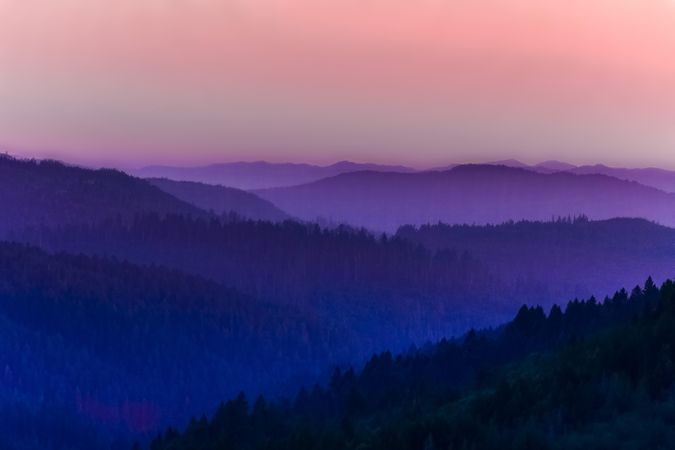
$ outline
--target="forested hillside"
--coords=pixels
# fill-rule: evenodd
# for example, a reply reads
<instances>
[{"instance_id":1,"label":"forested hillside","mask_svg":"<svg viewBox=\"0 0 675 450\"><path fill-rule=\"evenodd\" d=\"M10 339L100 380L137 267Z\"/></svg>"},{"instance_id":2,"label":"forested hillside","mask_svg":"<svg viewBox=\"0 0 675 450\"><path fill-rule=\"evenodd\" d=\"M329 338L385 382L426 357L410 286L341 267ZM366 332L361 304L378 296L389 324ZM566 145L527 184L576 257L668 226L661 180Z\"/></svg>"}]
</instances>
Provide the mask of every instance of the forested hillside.
<instances>
[{"instance_id":1,"label":"forested hillside","mask_svg":"<svg viewBox=\"0 0 675 450\"><path fill-rule=\"evenodd\" d=\"M347 341L338 321L319 321L288 306L271 305L204 279L160 268L143 267L104 258L45 253L39 249L0 242L0 447L4 449L109 449L111 436L129 437L156 430L158 426L183 422L189 412L212 410L220 399L244 389L250 392L278 392L302 379L315 379L329 361L342 360L355 353L354 342Z\"/></svg>"},{"instance_id":2,"label":"forested hillside","mask_svg":"<svg viewBox=\"0 0 675 450\"><path fill-rule=\"evenodd\" d=\"M276 207L238 190L232 199L224 188L167 182L181 200L145 181L111 170L94 171L52 163L1 158L0 167L3 213L0 232L16 243L0 242L0 448L11 450L80 450L129 448L132 436L144 440L168 424L182 428L189 415L213 412L220 400L244 390L248 395L286 395L306 383L323 383L334 365L359 367L375 350L391 349L373 358L363 369L336 371L328 387L303 389L293 401L256 402L249 412L243 396L222 407L213 422L196 420L181 438L173 429L154 445L154 449L287 448L421 448L488 448L500 439L517 449L527 435L552 444L584 430L574 428L553 404L542 405L542 417L522 407L523 422L500 425L500 418L477 416L474 405L493 394L513 372L531 376L529 363L546 377L559 356L520 365L530 353L554 351L588 336L650 315L659 303L653 282L628 294L622 290L605 303L572 301L565 309L522 308L513 322L493 330L523 304L544 306L632 284L652 273L658 281L673 275L675 230L641 219L622 219L594 222L585 218L479 226L424 225L402 227L393 237L343 225L330 228L287 220ZM254 199L253 220L242 219L240 210L226 209ZM397 359L391 355L411 348ZM434 346L427 342L450 338ZM591 392L606 392L594 385Z\"/></svg>"},{"instance_id":3,"label":"forested hillside","mask_svg":"<svg viewBox=\"0 0 675 450\"><path fill-rule=\"evenodd\" d=\"M417 227L409 226L401 227L396 235L424 246L433 251L452 249L459 252L467 252L484 263L495 276L503 280L524 280L541 286L542 303L546 297L558 299L568 296L586 297L592 295L605 295L614 291L617 285L634 285L649 276L662 280L675 276L675 230L643 219L616 218L604 221L590 221L585 216L546 222L523 221L483 226L435 224Z\"/></svg>"},{"instance_id":4,"label":"forested hillside","mask_svg":"<svg viewBox=\"0 0 675 450\"><path fill-rule=\"evenodd\" d=\"M15 235L16 239L37 243L48 249L116 256L141 264L156 264L206 277L272 303L296 305L303 313L321 319L338 320L370 350L438 338L465 331L471 326L482 326L504 321L524 300L525 288L520 292L505 289L481 264L469 255L448 250L433 252L399 238L376 237L365 231L342 227L330 230L294 222L274 224L268 222L207 220L171 215L163 217L151 215L138 215L129 223L113 220L93 225L33 229Z\"/></svg>"},{"instance_id":5,"label":"forested hillside","mask_svg":"<svg viewBox=\"0 0 675 450\"><path fill-rule=\"evenodd\" d=\"M132 222L109 221L92 226L76 226L37 228L16 234L14 238L40 244L49 249L112 255L145 264L159 264L207 277L235 287L247 293L279 302L330 307L329 303L386 306L381 317L397 311L410 321L410 310L424 309L431 328L435 319L455 321L460 311L490 317L494 312L502 320L522 303L549 305L576 297L611 294L617 286L634 285L652 275L658 282L675 275L675 230L640 219L616 219L593 222L583 217L545 222L513 222L500 225L474 226L432 225L402 227L395 236L385 237L346 227L329 230L293 222L274 224L237 220L202 220L178 216L138 215Z\"/></svg>"},{"instance_id":6,"label":"forested hillside","mask_svg":"<svg viewBox=\"0 0 675 450\"><path fill-rule=\"evenodd\" d=\"M643 289L635 288L630 295L623 291L599 304L595 299L569 303L564 313L556 306L546 315L541 308L522 308L514 320L493 333L468 333L462 340L448 341L393 357L389 351L375 356L360 370L336 370L329 385L301 391L293 401L268 402L260 398L250 405L243 395L221 405L211 420L195 419L183 433L171 428L151 444L151 450L240 449L402 449L548 449L671 448L675 443L673 427L675 372L675 284L669 280L659 290L649 278Z\"/></svg>"},{"instance_id":7,"label":"forested hillside","mask_svg":"<svg viewBox=\"0 0 675 450\"><path fill-rule=\"evenodd\" d=\"M131 177L122 172L110 169L91 170L68 165L55 161L46 160L40 161L16 159L6 155L0 155L0 236L10 230L31 225L51 225L71 223L93 223L111 217L129 218L136 213L145 212L185 214L202 217L206 216L205 212L166 193L143 180Z\"/></svg>"}]
</instances>

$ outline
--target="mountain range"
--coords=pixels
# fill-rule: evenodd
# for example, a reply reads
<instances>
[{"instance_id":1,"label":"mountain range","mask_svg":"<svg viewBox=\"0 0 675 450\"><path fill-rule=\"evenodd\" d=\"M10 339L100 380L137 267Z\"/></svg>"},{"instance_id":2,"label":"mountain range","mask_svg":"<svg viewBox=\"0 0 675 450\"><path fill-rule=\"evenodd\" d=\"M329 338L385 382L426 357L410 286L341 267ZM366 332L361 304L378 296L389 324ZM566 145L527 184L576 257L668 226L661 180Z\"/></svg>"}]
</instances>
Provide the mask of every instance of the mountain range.
<instances>
[{"instance_id":1,"label":"mountain range","mask_svg":"<svg viewBox=\"0 0 675 450\"><path fill-rule=\"evenodd\" d=\"M490 165L504 165L510 167L526 169L544 173L566 172L585 175L598 174L609 176L624 180L633 181L671 193L675 193L675 171L658 168L623 168L611 167L603 164L585 165L578 166L571 164L555 160L549 160L534 165L530 165L514 159L491 162Z\"/></svg>"},{"instance_id":2,"label":"mountain range","mask_svg":"<svg viewBox=\"0 0 675 450\"><path fill-rule=\"evenodd\" d=\"M452 224L496 224L511 220L549 220L556 217L585 215L594 221L616 217L640 217L670 226L675 225L675 194L664 192L654 188L604 175L578 175L567 172L541 173L526 169L489 165L461 165L445 171L402 173L365 171L348 173L298 186L259 190L255 192L290 214L301 219L311 221L319 219L337 223L346 223L374 230L393 232L400 226L442 222Z\"/></svg>"},{"instance_id":3,"label":"mountain range","mask_svg":"<svg viewBox=\"0 0 675 450\"><path fill-rule=\"evenodd\" d=\"M179 181L190 181L221 185L247 190L296 185L310 182L344 173L366 170L408 173L414 171L410 167L398 166L354 163L349 161L343 161L327 166L293 163L271 163L263 161L255 162L241 162L217 164L193 167L149 166L130 171L131 174L145 178L166 178Z\"/></svg>"},{"instance_id":4,"label":"mountain range","mask_svg":"<svg viewBox=\"0 0 675 450\"><path fill-rule=\"evenodd\" d=\"M599 164L598 165L582 166L570 169L571 173L582 174L602 174L621 179L633 181L662 190L666 192L675 193L675 172L657 168L614 168Z\"/></svg>"},{"instance_id":5,"label":"mountain range","mask_svg":"<svg viewBox=\"0 0 675 450\"><path fill-rule=\"evenodd\" d=\"M272 163L263 161L214 164L196 167L156 166L149 166L127 172L143 178L164 178L180 181L191 181L217 185L222 185L247 190L253 190L300 185L341 174L362 171L389 172L404 173L438 171L447 171L464 164L452 164L427 170L416 170L405 166L358 163L343 161L327 166L292 163ZM623 180L633 181L671 193L675 193L675 171L656 168L625 168L611 167L601 164L579 166L555 160L549 160L534 164L528 164L515 159L507 159L484 163L480 165L504 166L529 170L542 173L566 172L585 175L596 174L611 176Z\"/></svg>"},{"instance_id":6,"label":"mountain range","mask_svg":"<svg viewBox=\"0 0 675 450\"><path fill-rule=\"evenodd\" d=\"M298 185L246 191L221 185L131 176L115 170L90 170L53 161L26 161L3 156L0 160L0 234L0 255L0 385L0 448L129 449L129 435L143 437L170 422L181 427L189 415L207 412L236 391L278 393L327 379L331 364L359 364L377 350L403 351L411 345L467 333L468 344L455 352L461 367L445 360L427 381L429 390L452 388L437 380L455 367L457 380L490 375L475 357L485 338L499 336L504 327L475 334L471 328L498 326L524 304L550 306L577 297L603 296L622 286L628 289L651 274L658 282L673 275L675 224L675 194L603 174L576 174L564 163L546 162L533 169L509 160L489 165L458 165L446 170L419 172L378 166L365 171L345 163L345 172ZM628 294L623 290L600 308L595 297L567 308L573 324L599 331L607 315L628 323L635 311L650 311L650 306L625 308ZM538 349L543 308L521 309L517 322L531 332L519 345L510 340L507 349ZM414 373L427 367L425 350L413 351L409 366ZM560 335L554 307L548 338L560 344L569 335ZM318 389L298 397L303 412L309 398L330 406ZM358 406L360 397L343 392L348 403ZM377 372L384 385L392 365ZM377 409L392 398L377 395ZM643 295L641 287L630 294L631 299ZM643 292L654 291L651 277ZM348 421L338 424L350 436ZM209 426L204 419L188 427Z\"/></svg>"},{"instance_id":7,"label":"mountain range","mask_svg":"<svg viewBox=\"0 0 675 450\"><path fill-rule=\"evenodd\" d=\"M0 216L0 234L20 228L84 223L93 224L105 219L116 218L128 220L137 214L156 213L160 215L177 214L204 218L212 214L219 215L234 214L242 218L257 220L282 221L291 217L268 202L251 193L236 189L190 182L176 182L164 179L143 180L112 169L95 170L67 165L58 161L46 160L41 161L16 159L8 156L0 156L0 207L4 213Z\"/></svg>"}]
</instances>

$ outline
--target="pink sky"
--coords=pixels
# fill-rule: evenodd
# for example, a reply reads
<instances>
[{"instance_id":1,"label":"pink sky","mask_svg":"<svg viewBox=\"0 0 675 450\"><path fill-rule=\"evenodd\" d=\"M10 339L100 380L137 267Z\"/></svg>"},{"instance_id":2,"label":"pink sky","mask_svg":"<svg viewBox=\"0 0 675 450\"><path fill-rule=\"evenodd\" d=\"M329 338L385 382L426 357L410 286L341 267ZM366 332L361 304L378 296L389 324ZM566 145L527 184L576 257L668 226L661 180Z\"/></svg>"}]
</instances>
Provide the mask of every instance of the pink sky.
<instances>
[{"instance_id":1,"label":"pink sky","mask_svg":"<svg viewBox=\"0 0 675 450\"><path fill-rule=\"evenodd\" d=\"M189 164L217 161L264 159L324 162L347 159L429 166L450 162L515 157L531 162L554 158L580 163L597 162L626 165L658 165L675 168L675 0L73 0L0 0L0 144L28 156L53 156L82 162L132 165L155 162Z\"/></svg>"}]
</instances>

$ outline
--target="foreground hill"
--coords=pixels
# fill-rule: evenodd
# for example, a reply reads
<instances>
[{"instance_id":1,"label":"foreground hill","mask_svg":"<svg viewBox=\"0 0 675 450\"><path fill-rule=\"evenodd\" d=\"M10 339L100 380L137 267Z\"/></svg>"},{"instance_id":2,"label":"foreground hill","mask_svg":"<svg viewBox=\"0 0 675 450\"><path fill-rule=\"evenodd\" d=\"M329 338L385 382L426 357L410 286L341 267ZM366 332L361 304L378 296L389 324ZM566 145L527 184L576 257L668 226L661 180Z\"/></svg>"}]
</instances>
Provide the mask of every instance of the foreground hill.
<instances>
[{"instance_id":1,"label":"foreground hill","mask_svg":"<svg viewBox=\"0 0 675 450\"><path fill-rule=\"evenodd\" d=\"M179 199L207 211L212 211L219 215L234 214L241 217L253 220L261 220L277 222L289 219L289 216L269 202L243 190L221 186L204 184L195 182L176 181L165 179L147 179L149 183Z\"/></svg>"},{"instance_id":2,"label":"foreground hill","mask_svg":"<svg viewBox=\"0 0 675 450\"><path fill-rule=\"evenodd\" d=\"M146 212L186 214L206 217L206 213L191 205L181 201L143 180L131 177L119 171L105 169L93 170L70 166L54 161L36 161L20 160L5 156L0 157L0 234L15 228L45 224L52 225L71 223L93 223L109 217L131 218L135 213Z\"/></svg>"},{"instance_id":3,"label":"foreground hill","mask_svg":"<svg viewBox=\"0 0 675 450\"><path fill-rule=\"evenodd\" d=\"M35 248L0 242L0 447L4 450L24 449L83 450L110 449L116 435L121 438L155 431L159 426L186 421L188 414L200 414L216 407L216 400L243 390L251 392L278 391L293 377L313 376L331 360L347 358L350 343L335 338L346 335L335 322L319 321L290 307L271 305L204 279L160 268L141 267L108 259L60 254L50 255Z\"/></svg>"},{"instance_id":4,"label":"foreground hill","mask_svg":"<svg viewBox=\"0 0 675 450\"><path fill-rule=\"evenodd\" d=\"M585 218L570 219L562 219L551 222L515 222L492 226L449 225L441 224L416 227L406 226L399 229L396 236L416 242L432 250L453 249L460 252L465 251L484 262L493 274L503 280L526 280L541 286L542 300L550 295L555 298L574 296L604 295L612 292L617 285L634 285L650 275L662 281L675 275L675 230L641 219L613 219L602 221L590 221Z\"/></svg>"},{"instance_id":5,"label":"foreground hill","mask_svg":"<svg viewBox=\"0 0 675 450\"><path fill-rule=\"evenodd\" d=\"M564 172L547 174L503 166L465 165L441 172L399 173L360 172L345 174L305 185L256 191L259 195L296 217L306 220L322 219L334 222L341 222L376 230L394 232L399 226L443 222L451 224L476 224L501 223L510 220L549 220L553 217L584 215L597 220L619 217L639 217L675 227L675 195L638 184L602 175L576 175Z\"/></svg>"},{"instance_id":6,"label":"foreground hill","mask_svg":"<svg viewBox=\"0 0 675 450\"><path fill-rule=\"evenodd\" d=\"M242 162L218 164L196 167L150 166L131 172L135 175L146 178L165 178L181 181L191 181L219 185L223 185L247 190L296 185L310 182L344 173L366 170L377 171L402 172L412 172L412 169L401 166L391 166L372 164L363 164L344 161L327 166L318 166L309 164L289 163L272 163L260 161L256 162Z\"/></svg>"},{"instance_id":7,"label":"foreground hill","mask_svg":"<svg viewBox=\"0 0 675 450\"><path fill-rule=\"evenodd\" d=\"M242 449L263 448L271 450L368 449L378 450L459 449L600 449L673 448L675 441L672 412L675 405L672 392L675 380L675 284L667 281L660 290L649 279L643 289L637 288L628 296L624 290L599 305L595 300L569 303L564 313L555 306L547 317L541 308L521 308L516 318L496 332L470 333L462 340L447 341L393 358L389 351L375 356L360 370L336 371L329 385L301 391L292 402L267 402L261 397L251 406L243 395L221 405L212 420L194 420L183 434L172 428L152 442L152 450Z\"/></svg>"}]
</instances>

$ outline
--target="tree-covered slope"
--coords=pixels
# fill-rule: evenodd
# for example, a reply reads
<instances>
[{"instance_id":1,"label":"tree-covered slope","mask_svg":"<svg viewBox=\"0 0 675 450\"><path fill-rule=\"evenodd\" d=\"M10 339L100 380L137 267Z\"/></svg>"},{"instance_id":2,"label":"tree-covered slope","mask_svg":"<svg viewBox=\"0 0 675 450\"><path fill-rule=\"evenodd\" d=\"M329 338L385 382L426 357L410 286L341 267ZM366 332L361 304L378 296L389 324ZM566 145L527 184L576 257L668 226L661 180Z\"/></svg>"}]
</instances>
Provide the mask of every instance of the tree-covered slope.
<instances>
[{"instance_id":1,"label":"tree-covered slope","mask_svg":"<svg viewBox=\"0 0 675 450\"><path fill-rule=\"evenodd\" d=\"M432 347L408 352L395 358L388 352L376 356L360 371L337 371L329 386L302 390L294 400L269 403L260 397L251 407L242 395L222 405L211 420L194 420L183 433L170 429L150 445L152 450L261 449L406 449L548 449L671 448L674 444L675 374L675 284L668 280L659 290L649 279L644 289L636 288L629 296L623 291L600 304L593 300L569 303L564 313L555 307L547 317L540 308L522 308L514 320L496 332L470 333L461 341L444 341Z\"/></svg>"},{"instance_id":2,"label":"tree-covered slope","mask_svg":"<svg viewBox=\"0 0 675 450\"><path fill-rule=\"evenodd\" d=\"M74 223L93 223L109 217L129 218L136 213L145 212L185 214L205 217L206 213L194 206L179 200L147 182L115 170L107 169L93 170L70 166L54 161L21 160L0 154L0 233L29 226Z\"/></svg>"},{"instance_id":3,"label":"tree-covered slope","mask_svg":"<svg viewBox=\"0 0 675 450\"><path fill-rule=\"evenodd\" d=\"M621 285L635 285L650 276L662 281L675 275L675 230L643 219L617 218L601 221L591 221L584 217L543 222L520 221L488 226L435 224L416 227L406 225L398 230L397 236L422 245L434 251L450 249L460 252L465 251L484 263L496 277L506 281L527 280L540 286L541 303L547 298L564 298L568 296L586 297L592 295L607 295Z\"/></svg>"},{"instance_id":4,"label":"tree-covered slope","mask_svg":"<svg viewBox=\"0 0 675 450\"><path fill-rule=\"evenodd\" d=\"M510 313L526 300L502 288L481 264L469 255L448 251L430 251L399 238L376 237L364 231L344 227L328 230L316 226L287 221L280 223L212 219L204 220L174 215L164 216L147 214L138 216L128 223L112 220L89 226L67 226L55 228L38 228L14 237L54 250L113 256L139 264L160 265L211 279L272 303L295 305L306 315L343 323L350 336L341 337L346 341L357 339L369 353L383 347L406 347L411 343L462 333L470 327L499 323L507 319Z\"/></svg>"},{"instance_id":5,"label":"tree-covered slope","mask_svg":"<svg viewBox=\"0 0 675 450\"><path fill-rule=\"evenodd\" d=\"M18 244L0 243L0 438L0 449L46 448L90 450L109 447L111 435L127 436L142 434L215 407L216 400L244 389L254 392L284 390L292 377L316 376L316 370L328 364L327 359L350 353L334 336L343 334L335 323L318 323L311 317L302 315L289 306L270 305L210 281L161 268L141 267L111 259L48 253ZM88 428L104 433L93 433L89 441Z\"/></svg>"}]
</instances>

